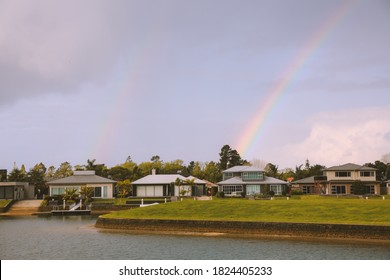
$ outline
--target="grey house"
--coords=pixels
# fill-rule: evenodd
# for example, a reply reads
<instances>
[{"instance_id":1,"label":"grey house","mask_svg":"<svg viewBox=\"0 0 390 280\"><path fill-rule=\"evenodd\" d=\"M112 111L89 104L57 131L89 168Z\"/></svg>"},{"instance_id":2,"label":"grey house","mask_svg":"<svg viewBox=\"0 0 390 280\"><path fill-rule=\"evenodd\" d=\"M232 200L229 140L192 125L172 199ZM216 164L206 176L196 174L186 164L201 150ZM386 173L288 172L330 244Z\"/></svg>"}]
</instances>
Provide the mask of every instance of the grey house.
<instances>
[{"instance_id":1,"label":"grey house","mask_svg":"<svg viewBox=\"0 0 390 280\"><path fill-rule=\"evenodd\" d=\"M7 199L24 200L34 199L34 191L35 187L26 182L0 182L0 199Z\"/></svg>"},{"instance_id":2,"label":"grey house","mask_svg":"<svg viewBox=\"0 0 390 280\"><path fill-rule=\"evenodd\" d=\"M271 191L273 191L275 195L281 195L287 191L288 187L288 183L284 181L271 177L265 176L265 172L258 168L250 166L236 166L223 171L223 180L217 183L219 187L219 191L224 193L227 196L242 196L262 194L267 194Z\"/></svg>"}]
</instances>

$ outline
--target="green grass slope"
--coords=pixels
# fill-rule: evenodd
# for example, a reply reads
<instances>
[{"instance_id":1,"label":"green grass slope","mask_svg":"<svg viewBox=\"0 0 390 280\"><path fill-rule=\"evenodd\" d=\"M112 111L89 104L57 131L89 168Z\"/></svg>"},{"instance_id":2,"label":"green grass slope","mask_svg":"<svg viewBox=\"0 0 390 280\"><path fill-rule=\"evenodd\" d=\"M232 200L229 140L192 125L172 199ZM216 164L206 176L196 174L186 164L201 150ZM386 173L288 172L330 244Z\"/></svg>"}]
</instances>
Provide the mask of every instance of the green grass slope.
<instances>
[{"instance_id":1,"label":"green grass slope","mask_svg":"<svg viewBox=\"0 0 390 280\"><path fill-rule=\"evenodd\" d=\"M320 223L347 224L390 225L390 199L368 199L326 198L315 196L308 196L301 199L254 200L236 199L215 199L211 201L200 201L186 200L179 202L168 203L159 205L116 212L102 216L102 218L111 218L152 219L211 220L232 221L251 221L274 222Z\"/></svg>"}]
</instances>

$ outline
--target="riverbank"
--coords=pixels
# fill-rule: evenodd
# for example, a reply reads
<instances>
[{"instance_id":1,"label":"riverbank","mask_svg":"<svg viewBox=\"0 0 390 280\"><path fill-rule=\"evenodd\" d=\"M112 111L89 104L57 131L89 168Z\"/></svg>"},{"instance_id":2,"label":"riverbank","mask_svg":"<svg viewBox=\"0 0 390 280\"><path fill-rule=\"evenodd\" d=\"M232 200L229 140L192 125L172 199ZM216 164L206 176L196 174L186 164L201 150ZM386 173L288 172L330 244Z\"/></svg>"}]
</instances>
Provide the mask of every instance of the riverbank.
<instances>
[{"instance_id":1,"label":"riverbank","mask_svg":"<svg viewBox=\"0 0 390 280\"><path fill-rule=\"evenodd\" d=\"M102 229L123 230L136 233L143 232L162 234L191 235L216 236L263 237L298 239L317 239L352 240L370 242L382 242L390 245L390 226L361 225L331 224L301 223L260 222L225 221L173 220L149 219L122 219L99 217L94 227Z\"/></svg>"}]
</instances>

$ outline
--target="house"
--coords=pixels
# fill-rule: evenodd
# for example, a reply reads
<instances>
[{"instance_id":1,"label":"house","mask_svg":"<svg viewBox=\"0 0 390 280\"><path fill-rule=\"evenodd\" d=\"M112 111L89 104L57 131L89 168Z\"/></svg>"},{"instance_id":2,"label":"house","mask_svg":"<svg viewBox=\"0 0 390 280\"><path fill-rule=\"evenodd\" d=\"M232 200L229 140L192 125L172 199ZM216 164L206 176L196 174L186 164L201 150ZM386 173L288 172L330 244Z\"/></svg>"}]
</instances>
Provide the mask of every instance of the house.
<instances>
[{"instance_id":1,"label":"house","mask_svg":"<svg viewBox=\"0 0 390 280\"><path fill-rule=\"evenodd\" d=\"M218 183L220 192L224 192L225 196L234 196L264 194L268 194L272 191L276 195L281 195L287 192L288 187L288 183L284 181L271 177L265 176L265 172L258 168L250 166L236 166L223 171L223 180Z\"/></svg>"},{"instance_id":2,"label":"house","mask_svg":"<svg viewBox=\"0 0 390 280\"><path fill-rule=\"evenodd\" d=\"M326 177L324 176L312 176L310 177L309 177L294 181L291 182L291 191L298 191L304 194L325 194L326 190Z\"/></svg>"},{"instance_id":3,"label":"house","mask_svg":"<svg viewBox=\"0 0 390 280\"><path fill-rule=\"evenodd\" d=\"M380 194L380 183L376 179L376 169L351 163L348 163L343 165L338 166L334 166L323 170L323 174L327 177L326 190L326 194L353 194L353 190L351 187L354 181L359 181L363 182L366 187L366 194Z\"/></svg>"},{"instance_id":4,"label":"house","mask_svg":"<svg viewBox=\"0 0 390 280\"><path fill-rule=\"evenodd\" d=\"M0 199L6 199L25 200L34 199L35 197L34 189L35 189L34 185L32 185L26 182L0 182Z\"/></svg>"},{"instance_id":5,"label":"house","mask_svg":"<svg viewBox=\"0 0 390 280\"><path fill-rule=\"evenodd\" d=\"M348 194L353 194L353 190L352 186L355 181L362 181L366 187L366 194L380 194L380 182L376 181L376 169L351 163L348 163L343 165L330 167L323 170L323 176L314 176L305 178L292 182L292 190L298 190L305 194L327 194L331 195Z\"/></svg>"},{"instance_id":6,"label":"house","mask_svg":"<svg viewBox=\"0 0 390 280\"><path fill-rule=\"evenodd\" d=\"M197 178L191 176L185 177L179 174L156 174L155 170L152 170L152 174L135 181L132 183L133 191L133 196L140 197L155 197L178 196L201 196L206 194L206 182ZM182 186L176 186L175 183L178 179L182 182ZM193 184L185 183L192 180Z\"/></svg>"},{"instance_id":7,"label":"house","mask_svg":"<svg viewBox=\"0 0 390 280\"><path fill-rule=\"evenodd\" d=\"M95 171L90 170L88 171L74 171L74 175L67 177L51 181L47 183L49 188L49 192L50 196L61 195L65 193L65 189L69 188L72 189L76 189L80 190L81 187L92 187L94 190L93 198L113 198L113 192L115 181L99 176L95 175Z\"/></svg>"}]
</instances>

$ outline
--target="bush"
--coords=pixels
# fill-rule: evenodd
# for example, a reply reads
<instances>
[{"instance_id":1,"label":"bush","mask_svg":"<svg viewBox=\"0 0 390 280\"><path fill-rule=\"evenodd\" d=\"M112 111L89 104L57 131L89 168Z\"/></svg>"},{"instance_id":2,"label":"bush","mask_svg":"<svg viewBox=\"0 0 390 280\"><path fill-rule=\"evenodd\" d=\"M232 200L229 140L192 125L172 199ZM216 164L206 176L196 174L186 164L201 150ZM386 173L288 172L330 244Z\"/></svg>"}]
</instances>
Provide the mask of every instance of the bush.
<instances>
[{"instance_id":1,"label":"bush","mask_svg":"<svg viewBox=\"0 0 390 280\"><path fill-rule=\"evenodd\" d=\"M269 194L272 198L275 194L275 192L271 190L269 193Z\"/></svg>"},{"instance_id":2,"label":"bush","mask_svg":"<svg viewBox=\"0 0 390 280\"><path fill-rule=\"evenodd\" d=\"M297 190L293 190L291 193L291 195L302 195L303 193L302 192Z\"/></svg>"},{"instance_id":3,"label":"bush","mask_svg":"<svg viewBox=\"0 0 390 280\"><path fill-rule=\"evenodd\" d=\"M224 198L225 196L224 192L222 190L221 192L217 192L216 195L216 197L220 198Z\"/></svg>"}]
</instances>

